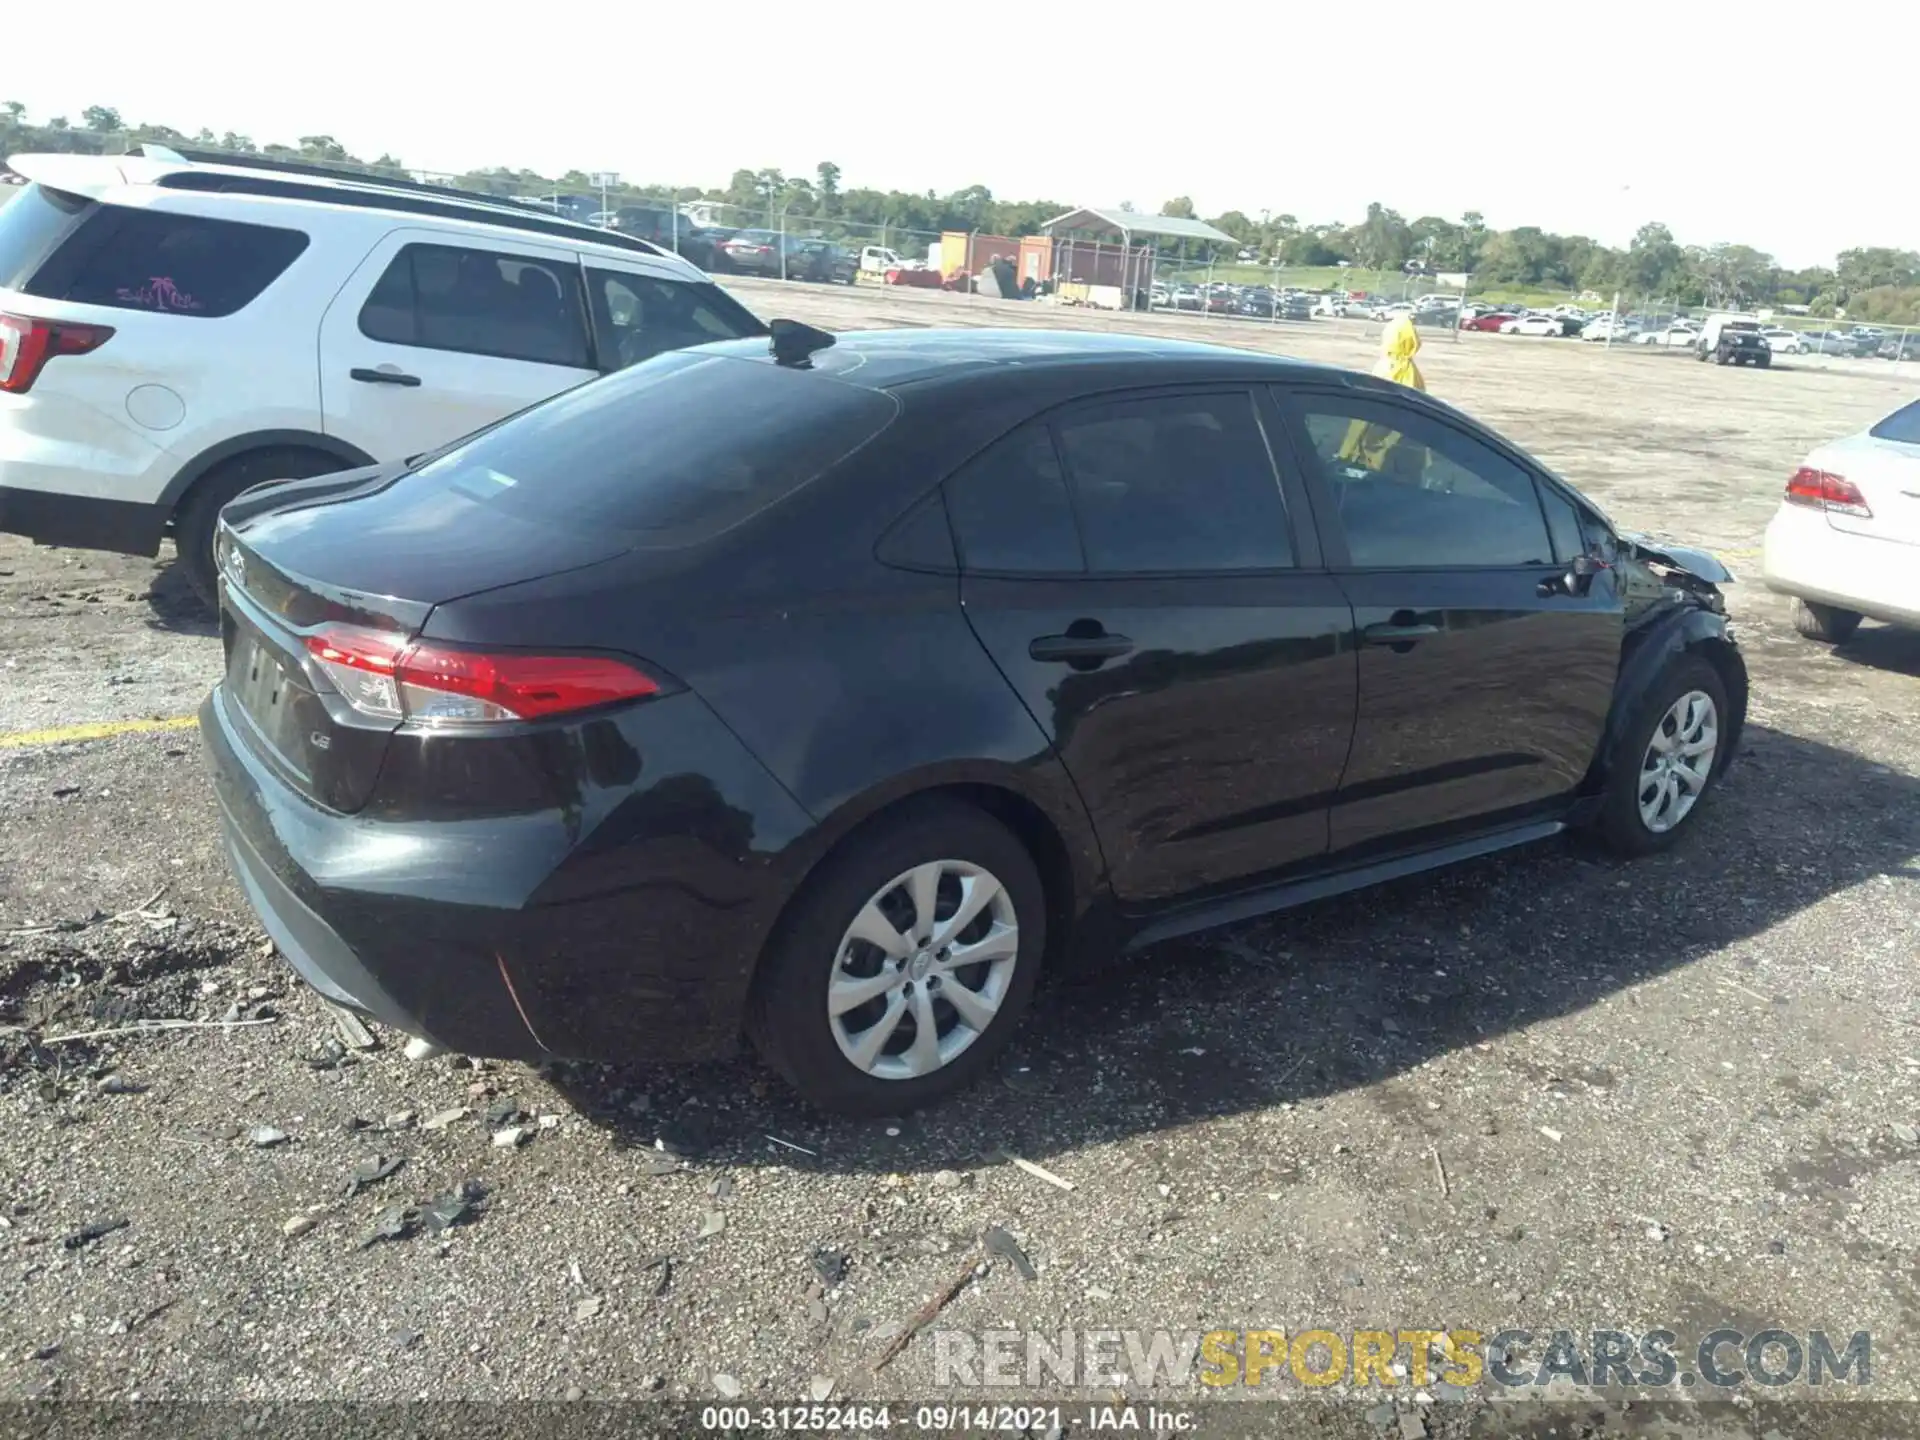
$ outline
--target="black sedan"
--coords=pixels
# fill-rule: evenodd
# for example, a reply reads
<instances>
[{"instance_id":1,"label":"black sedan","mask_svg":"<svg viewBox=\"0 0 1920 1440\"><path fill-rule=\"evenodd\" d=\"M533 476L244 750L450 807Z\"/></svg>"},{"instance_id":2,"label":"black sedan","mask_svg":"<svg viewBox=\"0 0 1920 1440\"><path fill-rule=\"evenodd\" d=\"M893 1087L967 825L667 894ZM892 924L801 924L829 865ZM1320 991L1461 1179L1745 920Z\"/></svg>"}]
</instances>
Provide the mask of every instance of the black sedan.
<instances>
[{"instance_id":1,"label":"black sedan","mask_svg":"<svg viewBox=\"0 0 1920 1440\"><path fill-rule=\"evenodd\" d=\"M741 1033L808 1099L841 1112L896 1113L964 1086L1003 1048L1044 971L1586 826L1627 855L1659 850L1687 831L1737 747L1748 690L1710 556L1632 539L1522 451L1433 398L1362 375L1223 348L1120 335L923 331L829 336L779 321L772 337L666 354L543 403L425 460L252 490L225 510L218 539L226 674L200 712L234 870L268 930L300 974L332 999L446 1047L500 1057L682 1060L725 1052Z\"/></svg>"}]
</instances>

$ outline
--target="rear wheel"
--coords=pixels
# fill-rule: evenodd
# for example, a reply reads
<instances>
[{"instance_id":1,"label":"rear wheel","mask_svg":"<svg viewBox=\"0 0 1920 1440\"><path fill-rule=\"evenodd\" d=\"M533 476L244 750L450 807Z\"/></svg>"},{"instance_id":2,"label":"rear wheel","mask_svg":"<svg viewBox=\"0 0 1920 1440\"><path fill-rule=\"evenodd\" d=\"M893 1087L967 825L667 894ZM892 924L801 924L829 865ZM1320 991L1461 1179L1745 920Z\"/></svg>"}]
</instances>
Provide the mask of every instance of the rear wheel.
<instances>
[{"instance_id":1,"label":"rear wheel","mask_svg":"<svg viewBox=\"0 0 1920 1440\"><path fill-rule=\"evenodd\" d=\"M1633 858L1661 850L1674 843L1715 781L1729 713L1724 685L1712 664L1697 655L1686 655L1672 662L1638 702L1610 771L1597 828L1608 847Z\"/></svg>"},{"instance_id":2,"label":"rear wheel","mask_svg":"<svg viewBox=\"0 0 1920 1440\"><path fill-rule=\"evenodd\" d=\"M896 1115L943 1098L974 1082L1005 1046L1031 998L1046 942L1043 885L1029 853L1012 833L986 814L956 801L917 804L859 834L812 878L763 959L746 1015L748 1033L762 1058L811 1103L838 1114Z\"/></svg>"},{"instance_id":3,"label":"rear wheel","mask_svg":"<svg viewBox=\"0 0 1920 1440\"><path fill-rule=\"evenodd\" d=\"M1793 621L1796 631L1804 637L1829 644L1843 644L1854 634L1863 618L1861 613L1828 605L1796 599L1793 606Z\"/></svg>"},{"instance_id":4,"label":"rear wheel","mask_svg":"<svg viewBox=\"0 0 1920 1440\"><path fill-rule=\"evenodd\" d=\"M310 478L348 468L336 458L317 451L294 449L273 449L248 453L218 464L196 482L175 515L175 547L193 590L211 608L217 608L218 593L213 551L214 532L220 510L243 491L268 481Z\"/></svg>"}]
</instances>

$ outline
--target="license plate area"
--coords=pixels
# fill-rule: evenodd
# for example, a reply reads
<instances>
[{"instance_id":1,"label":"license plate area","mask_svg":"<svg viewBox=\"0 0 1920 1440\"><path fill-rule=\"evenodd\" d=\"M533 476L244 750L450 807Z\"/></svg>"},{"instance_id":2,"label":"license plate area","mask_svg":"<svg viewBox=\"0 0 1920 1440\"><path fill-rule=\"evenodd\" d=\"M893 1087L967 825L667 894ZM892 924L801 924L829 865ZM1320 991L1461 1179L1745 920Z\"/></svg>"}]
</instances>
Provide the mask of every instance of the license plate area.
<instances>
[{"instance_id":1,"label":"license plate area","mask_svg":"<svg viewBox=\"0 0 1920 1440\"><path fill-rule=\"evenodd\" d=\"M316 732L324 734L328 722L323 705L295 668L287 664L244 625L234 635L226 678L227 693L264 743L280 761L304 779L309 778L308 736Z\"/></svg>"}]
</instances>

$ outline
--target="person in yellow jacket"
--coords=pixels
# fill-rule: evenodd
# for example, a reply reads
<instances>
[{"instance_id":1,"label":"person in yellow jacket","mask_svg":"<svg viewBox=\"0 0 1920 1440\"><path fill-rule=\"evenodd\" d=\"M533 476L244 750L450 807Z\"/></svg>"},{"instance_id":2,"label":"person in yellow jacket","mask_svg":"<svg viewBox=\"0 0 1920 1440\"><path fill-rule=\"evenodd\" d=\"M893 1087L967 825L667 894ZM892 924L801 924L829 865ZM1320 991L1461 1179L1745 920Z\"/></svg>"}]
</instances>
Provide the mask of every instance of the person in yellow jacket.
<instances>
[{"instance_id":1,"label":"person in yellow jacket","mask_svg":"<svg viewBox=\"0 0 1920 1440\"><path fill-rule=\"evenodd\" d=\"M1425 380L1414 358L1421 345L1420 337L1411 317L1401 315L1386 324L1382 337L1382 353L1372 368L1372 374L1421 391L1427 390ZM1388 459L1402 437L1389 427L1356 420L1351 423L1338 455L1342 462L1358 465L1376 473L1389 473ZM1423 453L1419 458L1418 469L1425 470ZM1413 460L1412 456L1395 457L1403 461ZM1403 467L1397 464L1392 468L1397 471Z\"/></svg>"}]
</instances>

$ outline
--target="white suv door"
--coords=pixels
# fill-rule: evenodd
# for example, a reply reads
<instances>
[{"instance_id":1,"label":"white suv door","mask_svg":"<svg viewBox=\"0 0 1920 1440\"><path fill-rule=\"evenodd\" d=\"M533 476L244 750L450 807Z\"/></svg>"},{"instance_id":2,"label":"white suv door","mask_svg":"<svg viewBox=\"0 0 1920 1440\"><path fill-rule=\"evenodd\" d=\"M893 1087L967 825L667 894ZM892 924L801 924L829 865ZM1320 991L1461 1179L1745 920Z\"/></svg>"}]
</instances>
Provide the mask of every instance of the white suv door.
<instances>
[{"instance_id":1,"label":"white suv door","mask_svg":"<svg viewBox=\"0 0 1920 1440\"><path fill-rule=\"evenodd\" d=\"M324 315L319 342L321 397L325 430L384 462L428 451L595 376L578 254L562 247L403 228L389 234L353 274Z\"/></svg>"}]
</instances>

